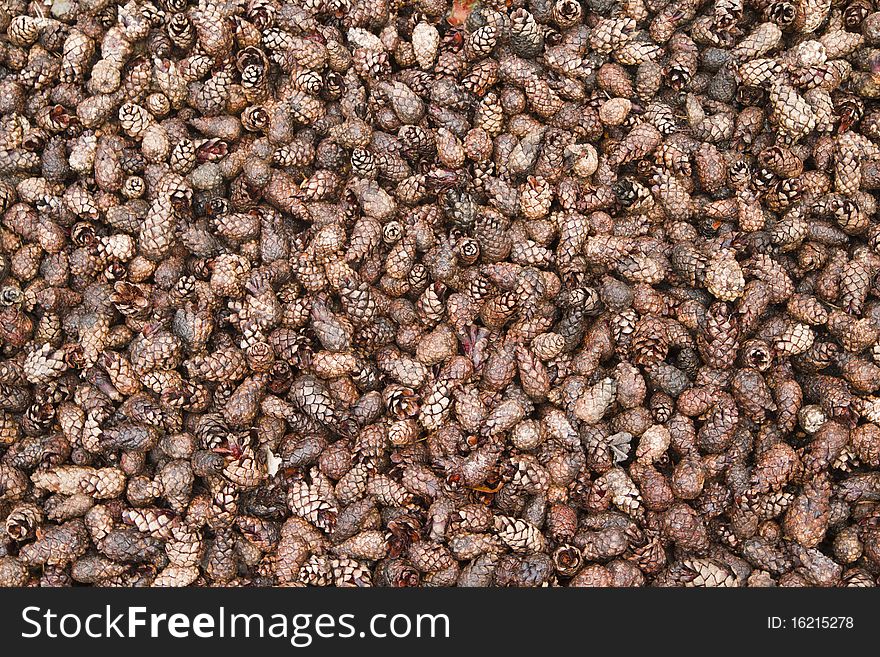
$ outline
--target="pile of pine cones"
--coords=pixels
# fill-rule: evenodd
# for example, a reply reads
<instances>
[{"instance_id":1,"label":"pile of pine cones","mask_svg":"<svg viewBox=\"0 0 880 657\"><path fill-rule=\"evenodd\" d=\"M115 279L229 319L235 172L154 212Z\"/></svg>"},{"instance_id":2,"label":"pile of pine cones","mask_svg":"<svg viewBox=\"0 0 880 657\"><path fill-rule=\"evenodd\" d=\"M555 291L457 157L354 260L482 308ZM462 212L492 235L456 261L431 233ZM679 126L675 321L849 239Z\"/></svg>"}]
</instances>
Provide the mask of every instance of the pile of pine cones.
<instances>
[{"instance_id":1,"label":"pile of pine cones","mask_svg":"<svg viewBox=\"0 0 880 657\"><path fill-rule=\"evenodd\" d=\"M880 13L870 0L241 0L7 0L0 13L0 586L209 586L875 586L880 568L880 225L875 219L880 178Z\"/></svg>"}]
</instances>

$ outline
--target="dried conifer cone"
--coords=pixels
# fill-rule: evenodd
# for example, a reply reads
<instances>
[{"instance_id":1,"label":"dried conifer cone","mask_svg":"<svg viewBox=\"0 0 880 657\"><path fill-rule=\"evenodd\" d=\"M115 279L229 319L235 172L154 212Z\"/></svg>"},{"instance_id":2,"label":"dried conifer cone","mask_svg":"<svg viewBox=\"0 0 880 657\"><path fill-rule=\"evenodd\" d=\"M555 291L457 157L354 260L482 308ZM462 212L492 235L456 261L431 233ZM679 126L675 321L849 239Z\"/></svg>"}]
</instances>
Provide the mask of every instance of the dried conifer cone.
<instances>
[{"instance_id":1,"label":"dried conifer cone","mask_svg":"<svg viewBox=\"0 0 880 657\"><path fill-rule=\"evenodd\" d=\"M90 2L77 9L11 0L0 17L0 585L189 586L871 586L880 572L880 345L880 93L874 63L880 17L869 0L781 2L578 2L574 0L338 2L307 0Z\"/></svg>"}]
</instances>

